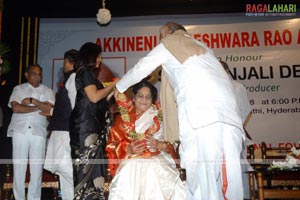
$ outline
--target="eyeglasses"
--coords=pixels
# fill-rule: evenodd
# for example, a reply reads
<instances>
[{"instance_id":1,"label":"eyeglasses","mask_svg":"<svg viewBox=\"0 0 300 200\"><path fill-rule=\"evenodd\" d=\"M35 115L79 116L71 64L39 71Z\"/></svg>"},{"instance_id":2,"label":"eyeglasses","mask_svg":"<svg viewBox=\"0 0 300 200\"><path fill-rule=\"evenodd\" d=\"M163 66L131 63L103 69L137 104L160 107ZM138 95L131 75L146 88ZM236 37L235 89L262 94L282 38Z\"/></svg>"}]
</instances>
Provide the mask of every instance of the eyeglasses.
<instances>
[{"instance_id":1,"label":"eyeglasses","mask_svg":"<svg viewBox=\"0 0 300 200\"><path fill-rule=\"evenodd\" d=\"M139 93L138 92L135 96L137 100L141 100L144 99L148 101L151 101L152 99L152 95L144 95Z\"/></svg>"}]
</instances>

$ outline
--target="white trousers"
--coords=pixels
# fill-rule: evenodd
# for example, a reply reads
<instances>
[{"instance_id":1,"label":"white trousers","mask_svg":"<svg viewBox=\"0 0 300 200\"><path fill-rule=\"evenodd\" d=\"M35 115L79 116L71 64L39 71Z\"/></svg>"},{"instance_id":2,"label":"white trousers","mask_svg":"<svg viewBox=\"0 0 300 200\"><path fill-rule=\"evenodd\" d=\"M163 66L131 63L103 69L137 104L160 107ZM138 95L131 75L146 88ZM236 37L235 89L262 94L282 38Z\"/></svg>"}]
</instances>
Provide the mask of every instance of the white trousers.
<instances>
[{"instance_id":1,"label":"white trousers","mask_svg":"<svg viewBox=\"0 0 300 200\"><path fill-rule=\"evenodd\" d=\"M63 200L74 200L74 190L73 171L70 142L69 131L52 131L48 142L45 163L44 168L58 175L59 175L60 187Z\"/></svg>"},{"instance_id":2,"label":"white trousers","mask_svg":"<svg viewBox=\"0 0 300 200\"><path fill-rule=\"evenodd\" d=\"M25 200L25 180L28 162L29 157L30 173L30 180L28 188L28 200L41 200L41 193L42 173L44 161L45 153L45 143L46 139L40 136L33 135L30 133L23 134L21 133L14 133L13 138L13 188L14 196L15 200Z\"/></svg>"},{"instance_id":3,"label":"white trousers","mask_svg":"<svg viewBox=\"0 0 300 200\"><path fill-rule=\"evenodd\" d=\"M186 169L187 180L186 183L186 187L188 195L188 199L195 200L243 200L243 190L240 160L240 155L242 147L242 133L240 129L234 126L218 122L195 130L191 128L188 121L181 121L180 129L180 138L181 142L180 149L181 163L182 167ZM222 166L224 159L225 161L226 170L222 170ZM185 117L181 115L181 120ZM229 184L224 185L225 181Z\"/></svg>"},{"instance_id":4,"label":"white trousers","mask_svg":"<svg viewBox=\"0 0 300 200\"><path fill-rule=\"evenodd\" d=\"M241 156L241 163L242 177L244 193L244 199L250 199L249 182L249 177L248 172L253 171L254 171L253 167L250 164L247 159L247 137L246 140L243 144L243 146ZM255 185L256 188L256 183L254 183Z\"/></svg>"}]
</instances>

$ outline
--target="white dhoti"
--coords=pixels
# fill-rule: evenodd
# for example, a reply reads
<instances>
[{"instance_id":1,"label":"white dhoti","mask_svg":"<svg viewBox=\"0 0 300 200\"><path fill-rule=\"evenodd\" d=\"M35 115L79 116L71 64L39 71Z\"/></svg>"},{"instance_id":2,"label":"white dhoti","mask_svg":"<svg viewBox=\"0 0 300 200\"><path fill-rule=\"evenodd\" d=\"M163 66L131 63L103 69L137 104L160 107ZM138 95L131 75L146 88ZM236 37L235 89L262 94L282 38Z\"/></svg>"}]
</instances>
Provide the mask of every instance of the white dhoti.
<instances>
[{"instance_id":1,"label":"white dhoti","mask_svg":"<svg viewBox=\"0 0 300 200\"><path fill-rule=\"evenodd\" d=\"M240 154L242 147L242 134L240 129L234 126L219 122L197 129L192 129L189 123L185 118L185 115L179 115L181 123L180 130L180 139L181 143L180 148L181 166L186 169L187 180L186 184L188 191L188 199L199 200L206 200L210 199L217 200L221 200L225 199L232 200L243 200L243 189L241 173L240 158ZM225 165L222 169L223 162Z\"/></svg>"},{"instance_id":2,"label":"white dhoti","mask_svg":"<svg viewBox=\"0 0 300 200\"><path fill-rule=\"evenodd\" d=\"M251 143L253 142L246 138L246 140L243 144L243 147L241 155L241 163L242 177L243 185L244 195L244 199L250 199L249 182L249 176L248 172L253 171L254 171L253 167L251 165L248 161L247 156L247 151L248 145L253 144ZM256 189L256 182L254 182L254 186Z\"/></svg>"},{"instance_id":3,"label":"white dhoti","mask_svg":"<svg viewBox=\"0 0 300 200\"><path fill-rule=\"evenodd\" d=\"M74 196L73 175L73 171L71 153L69 131L52 131L48 142L45 163L44 168L49 171L58 175L59 175L60 187L63 200L73 200Z\"/></svg>"},{"instance_id":4,"label":"white dhoti","mask_svg":"<svg viewBox=\"0 0 300 200\"><path fill-rule=\"evenodd\" d=\"M165 153L160 154L147 159L139 158L126 159L122 161L117 171L115 176L112 181L110 189L109 200L167 200L182 200L186 199L186 195L184 186L182 181L180 180L179 173L171 156Z\"/></svg>"}]
</instances>

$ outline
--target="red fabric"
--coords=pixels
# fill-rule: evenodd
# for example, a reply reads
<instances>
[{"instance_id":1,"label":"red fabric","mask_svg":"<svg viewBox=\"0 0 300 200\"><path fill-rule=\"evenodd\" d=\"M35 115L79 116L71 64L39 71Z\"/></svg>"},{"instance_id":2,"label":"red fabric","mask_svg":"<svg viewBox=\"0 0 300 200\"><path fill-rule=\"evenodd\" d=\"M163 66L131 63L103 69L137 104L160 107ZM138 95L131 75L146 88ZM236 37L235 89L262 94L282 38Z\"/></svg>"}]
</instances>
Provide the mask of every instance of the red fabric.
<instances>
[{"instance_id":1,"label":"red fabric","mask_svg":"<svg viewBox=\"0 0 300 200\"><path fill-rule=\"evenodd\" d=\"M222 170L222 189L223 195L225 200L229 200L228 199L226 196L226 192L228 187L228 183L226 169L226 161L223 155Z\"/></svg>"},{"instance_id":2,"label":"red fabric","mask_svg":"<svg viewBox=\"0 0 300 200\"><path fill-rule=\"evenodd\" d=\"M108 138L108 142L106 148L109 160L109 165L111 176L114 176L117 169L122 159L124 159L127 154L126 150L129 144L134 141L137 141L136 138L130 138L136 136L135 129L135 122L137 117L136 115L136 111L133 106L133 102L127 98L125 94L121 93L117 97L116 101L119 107L120 113L116 118L114 124L110 130L110 133ZM151 135L157 132L160 128L160 122L157 117L154 117L153 120L154 121L153 125L148 128L142 136L139 140L144 139L148 134ZM140 157L147 158L160 153L159 151L151 152L147 149L141 154L137 155L134 154L128 155L128 158L136 157Z\"/></svg>"},{"instance_id":3,"label":"red fabric","mask_svg":"<svg viewBox=\"0 0 300 200\"><path fill-rule=\"evenodd\" d=\"M110 130L110 133L108 139L108 143L106 147L107 154L109 159L109 165L111 176L113 177L121 161L121 160L125 158L127 152L126 151L128 145L135 140L131 139L127 134L124 129L124 123L119 115L116 119L114 123L114 124ZM132 157L139 157L148 158L152 156L156 155L160 153L159 151L154 152L150 152L147 148L143 154L137 155L130 155L129 158ZM135 110L131 111L130 115L133 119L133 115L135 115Z\"/></svg>"}]
</instances>

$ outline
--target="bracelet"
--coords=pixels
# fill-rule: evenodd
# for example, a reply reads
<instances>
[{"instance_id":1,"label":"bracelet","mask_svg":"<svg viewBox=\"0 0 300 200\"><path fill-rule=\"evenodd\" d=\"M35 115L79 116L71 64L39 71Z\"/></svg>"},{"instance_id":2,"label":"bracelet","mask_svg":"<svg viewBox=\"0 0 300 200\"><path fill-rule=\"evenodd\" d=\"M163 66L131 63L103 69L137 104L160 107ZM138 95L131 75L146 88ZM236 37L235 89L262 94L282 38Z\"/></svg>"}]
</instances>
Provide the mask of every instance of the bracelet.
<instances>
[{"instance_id":1,"label":"bracelet","mask_svg":"<svg viewBox=\"0 0 300 200\"><path fill-rule=\"evenodd\" d=\"M166 146L164 146L169 154L171 155L173 159L176 159L177 155L176 157L176 153L173 146L170 142L164 142L164 145Z\"/></svg>"},{"instance_id":2,"label":"bracelet","mask_svg":"<svg viewBox=\"0 0 300 200\"><path fill-rule=\"evenodd\" d=\"M169 151L170 154L170 147L173 148L172 144L169 142L164 142L165 148L166 149Z\"/></svg>"},{"instance_id":3,"label":"bracelet","mask_svg":"<svg viewBox=\"0 0 300 200\"><path fill-rule=\"evenodd\" d=\"M33 98L31 96L30 98L30 104L32 104L32 102Z\"/></svg>"}]
</instances>

